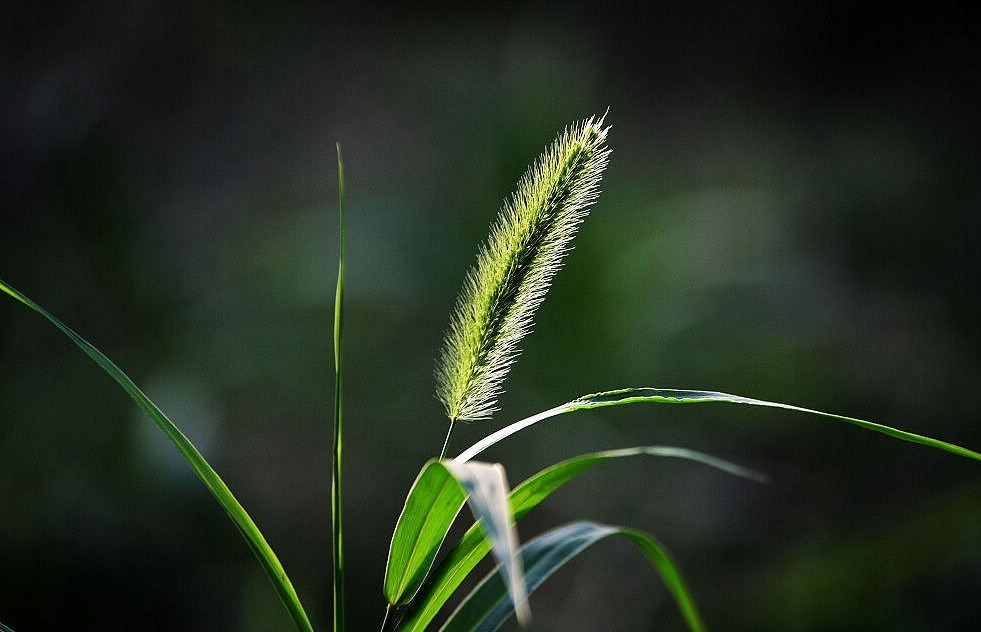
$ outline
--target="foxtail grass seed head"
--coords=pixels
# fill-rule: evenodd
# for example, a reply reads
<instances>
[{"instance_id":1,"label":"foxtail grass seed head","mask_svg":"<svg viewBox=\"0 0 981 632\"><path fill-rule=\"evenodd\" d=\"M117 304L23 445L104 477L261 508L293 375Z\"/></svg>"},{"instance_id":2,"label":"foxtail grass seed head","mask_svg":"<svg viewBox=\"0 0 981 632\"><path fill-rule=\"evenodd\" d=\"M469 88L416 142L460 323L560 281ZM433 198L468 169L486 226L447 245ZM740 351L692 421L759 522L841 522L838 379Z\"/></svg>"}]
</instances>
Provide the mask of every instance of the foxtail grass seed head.
<instances>
[{"instance_id":1,"label":"foxtail grass seed head","mask_svg":"<svg viewBox=\"0 0 981 632\"><path fill-rule=\"evenodd\" d=\"M457 301L436 368L437 393L451 421L487 419L492 415L508 372L520 353L519 341L532 330L534 313L543 300L579 226L599 194L599 184L610 154L605 142L609 127L603 127L605 116L580 121L566 129L526 171L492 227L487 241L479 251L476 264L469 270Z\"/></svg>"}]
</instances>

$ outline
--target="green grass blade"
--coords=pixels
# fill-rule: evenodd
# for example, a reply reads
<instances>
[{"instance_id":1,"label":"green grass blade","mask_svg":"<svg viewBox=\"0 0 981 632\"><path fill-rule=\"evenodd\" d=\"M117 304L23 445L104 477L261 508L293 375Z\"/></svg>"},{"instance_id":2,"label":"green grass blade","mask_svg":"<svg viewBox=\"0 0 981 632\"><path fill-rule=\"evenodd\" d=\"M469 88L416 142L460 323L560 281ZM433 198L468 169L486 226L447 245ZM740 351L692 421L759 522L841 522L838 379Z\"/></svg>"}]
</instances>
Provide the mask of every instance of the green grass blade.
<instances>
[{"instance_id":1,"label":"green grass blade","mask_svg":"<svg viewBox=\"0 0 981 632\"><path fill-rule=\"evenodd\" d=\"M334 309L334 323L333 331L335 378L334 403L334 420L332 494L332 537L333 561L332 565L333 585L333 628L335 632L342 632L345 628L345 574L343 550L342 491L342 455L343 451L342 434L343 425L342 410L343 401L342 376L343 307L345 267L344 176L341 150L339 142L336 146L337 156L338 185L339 237L339 257Z\"/></svg>"},{"instance_id":2,"label":"green grass blade","mask_svg":"<svg viewBox=\"0 0 981 632\"><path fill-rule=\"evenodd\" d=\"M587 395L542 412L510 425L480 440L458 456L457 460L466 461L500 441L543 420L575 411L636 403L687 404L719 402L723 403L769 407L806 413L842 421L898 439L945 451L976 460L981 460L981 454L958 445L856 418L785 404L711 391L647 388L628 388Z\"/></svg>"},{"instance_id":3,"label":"green grass blade","mask_svg":"<svg viewBox=\"0 0 981 632\"><path fill-rule=\"evenodd\" d=\"M15 632L11 628L5 625L1 622L0 623L0 632Z\"/></svg>"},{"instance_id":4,"label":"green grass blade","mask_svg":"<svg viewBox=\"0 0 981 632\"><path fill-rule=\"evenodd\" d=\"M0 290L44 317L70 339L111 377L115 380L138 405L145 410L160 429L176 447L238 528L276 589L297 628L304 631L312 631L312 627L295 591L279 560L251 518L213 468L176 426L135 384L127 375L99 350L47 311L12 287L0 280Z\"/></svg>"},{"instance_id":5,"label":"green grass blade","mask_svg":"<svg viewBox=\"0 0 981 632\"><path fill-rule=\"evenodd\" d=\"M503 466L498 463L460 462L448 461L447 465L468 492L470 505L486 539L490 541L493 554L497 561L519 622L524 626L530 619L525 581L519 553L518 537L509 500L509 488Z\"/></svg>"},{"instance_id":6,"label":"green grass blade","mask_svg":"<svg viewBox=\"0 0 981 632\"><path fill-rule=\"evenodd\" d=\"M391 544L384 581L384 592L389 604L395 607L403 606L413 598L429 572L446 534L466 500L466 493L442 462L431 460L423 468L410 490L397 523Z\"/></svg>"},{"instance_id":7,"label":"green grass blade","mask_svg":"<svg viewBox=\"0 0 981 632\"><path fill-rule=\"evenodd\" d=\"M591 453L577 456L548 467L522 482L512 491L510 499L515 521L519 520L559 488L579 474L595 465L613 459L636 456L652 456L678 458L699 462L719 469L725 472L763 482L766 478L761 474L700 452L679 448L659 446L650 446ZM398 630L405 632L423 632L459 586L490 550L490 544L484 537L479 527L476 523L465 534L458 544L433 572L431 581L424 586L415 605Z\"/></svg>"},{"instance_id":8,"label":"green grass blade","mask_svg":"<svg viewBox=\"0 0 981 632\"><path fill-rule=\"evenodd\" d=\"M583 521L569 524L550 531L532 540L521 549L521 557L525 567L529 593L533 592L568 561L594 544L614 535L625 536L640 549L659 573L675 599L690 629L694 632L701 632L705 629L688 589L676 565L663 546L650 536L639 531ZM442 632L492 632L499 629L511 616L513 609L498 572L492 571L470 594L453 613L441 629Z\"/></svg>"},{"instance_id":9,"label":"green grass blade","mask_svg":"<svg viewBox=\"0 0 981 632\"><path fill-rule=\"evenodd\" d=\"M501 465L476 462L460 463L431 460L426 464L410 490L393 536L384 582L384 592L390 606L399 611L412 600L427 577L449 529L467 499L480 523L481 534L493 543L491 549L507 575L507 582L516 603L523 603L523 577L517 561L517 538L508 499L508 486Z\"/></svg>"}]
</instances>

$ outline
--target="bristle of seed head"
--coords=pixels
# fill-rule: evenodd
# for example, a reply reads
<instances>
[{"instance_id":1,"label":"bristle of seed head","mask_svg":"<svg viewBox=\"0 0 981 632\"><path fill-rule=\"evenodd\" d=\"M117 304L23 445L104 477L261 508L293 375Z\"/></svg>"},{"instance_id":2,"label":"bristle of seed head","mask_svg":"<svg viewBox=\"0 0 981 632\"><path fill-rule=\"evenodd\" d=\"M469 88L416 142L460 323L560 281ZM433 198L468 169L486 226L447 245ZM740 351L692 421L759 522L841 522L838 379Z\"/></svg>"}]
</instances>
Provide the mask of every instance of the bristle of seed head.
<instances>
[{"instance_id":1,"label":"bristle of seed head","mask_svg":"<svg viewBox=\"0 0 981 632\"><path fill-rule=\"evenodd\" d=\"M437 394L451 421L487 419L492 415L508 372L520 353L519 341L532 330L533 317L571 245L571 241L599 194L599 184L610 154L605 142L609 127L604 127L604 116L585 120L569 126L526 171L502 209L465 280L457 301L436 367Z\"/></svg>"}]
</instances>

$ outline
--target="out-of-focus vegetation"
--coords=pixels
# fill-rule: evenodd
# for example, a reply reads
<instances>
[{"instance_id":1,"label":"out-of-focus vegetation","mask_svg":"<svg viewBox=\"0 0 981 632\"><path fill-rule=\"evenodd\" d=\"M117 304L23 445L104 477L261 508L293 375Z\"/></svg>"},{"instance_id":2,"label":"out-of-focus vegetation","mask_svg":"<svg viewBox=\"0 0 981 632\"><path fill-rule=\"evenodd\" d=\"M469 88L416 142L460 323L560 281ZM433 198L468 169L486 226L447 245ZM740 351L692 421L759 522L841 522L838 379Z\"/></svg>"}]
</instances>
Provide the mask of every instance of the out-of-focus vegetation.
<instances>
[{"instance_id":1,"label":"out-of-focus vegetation","mask_svg":"<svg viewBox=\"0 0 981 632\"><path fill-rule=\"evenodd\" d=\"M615 155L600 201L543 308L501 404L500 425L602 386L633 384L714 388L843 412L978 447L981 188L977 180L979 28L966 9L883 5L659 4L617 11L515 5L456 12L369 5L345 8L77 4L14 8L2 29L3 230L0 234L0 274L69 322L135 377L221 471L281 556L316 622L329 617L330 331L335 253L334 139L344 142L348 162L347 402L347 552L351 629L377 625L385 553L407 483L446 430L432 387L433 360L462 273L524 163L567 121L612 106ZM674 408L598 411L517 437L504 448L515 481L555 460L599 447L663 443L702 449L769 472L770 486L749 486L668 462L625 462L583 477L526 519L531 534L579 516L633 524L658 534L678 557L708 621L744 630L964 629L981 615L981 476L973 463L832 424L769 412ZM18 629L129 629L135 615L145 629L284 630L290 622L224 517L153 427L105 377L24 309L0 308L0 619ZM535 629L668 629L682 624L652 572L628 549L609 544L602 558L587 555L536 594ZM466 446L487 430L460 426L453 441ZM626 496L611 495L611 476Z\"/></svg>"}]
</instances>

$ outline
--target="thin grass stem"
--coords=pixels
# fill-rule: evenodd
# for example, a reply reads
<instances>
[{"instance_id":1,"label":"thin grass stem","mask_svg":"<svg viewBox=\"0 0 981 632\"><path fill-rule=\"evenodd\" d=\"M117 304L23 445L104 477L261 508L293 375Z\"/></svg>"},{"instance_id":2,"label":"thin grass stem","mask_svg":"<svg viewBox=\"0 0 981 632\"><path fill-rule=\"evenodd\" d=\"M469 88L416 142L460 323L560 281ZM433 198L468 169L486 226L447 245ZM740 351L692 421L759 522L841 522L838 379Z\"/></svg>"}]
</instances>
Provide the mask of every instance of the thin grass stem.
<instances>
[{"instance_id":1,"label":"thin grass stem","mask_svg":"<svg viewBox=\"0 0 981 632\"><path fill-rule=\"evenodd\" d=\"M342 376L343 297L344 291L345 261L344 190L343 164L339 142L336 146L337 154L339 226L339 259L334 311L334 329L333 333L335 377L334 404L334 436L333 441L334 463L332 482L333 584L333 631L342 632L345 628L345 574L343 549L342 494L342 432L343 426L342 409L343 405Z\"/></svg>"},{"instance_id":2,"label":"thin grass stem","mask_svg":"<svg viewBox=\"0 0 981 632\"><path fill-rule=\"evenodd\" d=\"M439 461L440 460L444 459L447 452L450 437L455 424L454 420L450 420L448 428L443 444L439 457Z\"/></svg>"}]
</instances>

